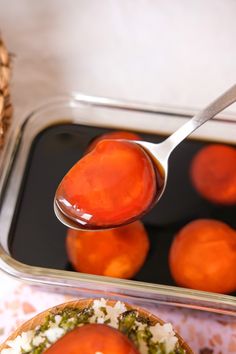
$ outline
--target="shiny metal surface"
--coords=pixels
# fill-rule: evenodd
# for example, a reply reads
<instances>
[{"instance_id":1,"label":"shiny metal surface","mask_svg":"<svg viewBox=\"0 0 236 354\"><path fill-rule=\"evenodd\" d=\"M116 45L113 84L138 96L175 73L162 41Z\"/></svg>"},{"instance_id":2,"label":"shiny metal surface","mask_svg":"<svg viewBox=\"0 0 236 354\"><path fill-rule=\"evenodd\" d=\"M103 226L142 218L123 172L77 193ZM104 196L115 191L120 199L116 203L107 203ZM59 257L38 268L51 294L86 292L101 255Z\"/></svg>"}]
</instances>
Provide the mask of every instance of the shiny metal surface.
<instances>
[{"instance_id":1,"label":"shiny metal surface","mask_svg":"<svg viewBox=\"0 0 236 354\"><path fill-rule=\"evenodd\" d=\"M161 192L158 196L157 200L159 200L163 194L166 186L167 181L168 169L168 160L170 155L175 148L186 138L205 123L209 120L215 117L218 113L222 111L236 101L236 84L235 84L225 92L204 108L193 116L192 118L162 142L158 144L149 143L142 141L135 142L144 148L147 153L162 167L164 179L164 185Z\"/></svg>"}]
</instances>

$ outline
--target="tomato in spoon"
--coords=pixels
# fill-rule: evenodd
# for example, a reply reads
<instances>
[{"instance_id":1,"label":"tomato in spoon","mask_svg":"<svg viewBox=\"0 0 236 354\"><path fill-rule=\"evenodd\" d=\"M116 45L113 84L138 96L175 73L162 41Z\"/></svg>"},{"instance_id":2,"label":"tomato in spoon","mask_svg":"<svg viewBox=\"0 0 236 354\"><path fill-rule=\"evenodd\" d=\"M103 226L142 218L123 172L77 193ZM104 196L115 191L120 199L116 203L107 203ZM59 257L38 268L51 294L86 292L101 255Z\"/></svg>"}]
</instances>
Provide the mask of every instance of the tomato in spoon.
<instances>
[{"instance_id":1,"label":"tomato in spoon","mask_svg":"<svg viewBox=\"0 0 236 354\"><path fill-rule=\"evenodd\" d=\"M57 206L64 215L78 224L79 228L90 229L110 228L125 224L137 219L149 210L154 202L157 193L162 187L162 180L156 173L156 169L153 164L150 157L146 154L144 150L136 144L128 141L110 140L103 140L96 144L93 150L91 151L75 164L63 179L57 190L55 200Z\"/></svg>"}]
</instances>

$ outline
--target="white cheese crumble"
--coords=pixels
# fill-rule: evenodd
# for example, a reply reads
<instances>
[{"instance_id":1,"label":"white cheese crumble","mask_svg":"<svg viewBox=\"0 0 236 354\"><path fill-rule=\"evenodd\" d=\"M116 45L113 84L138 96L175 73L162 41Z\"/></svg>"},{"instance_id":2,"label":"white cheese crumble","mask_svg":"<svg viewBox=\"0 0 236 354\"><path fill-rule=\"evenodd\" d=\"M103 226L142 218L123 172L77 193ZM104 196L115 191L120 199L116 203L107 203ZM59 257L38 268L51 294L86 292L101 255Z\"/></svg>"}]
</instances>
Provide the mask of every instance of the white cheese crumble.
<instances>
[{"instance_id":1,"label":"white cheese crumble","mask_svg":"<svg viewBox=\"0 0 236 354\"><path fill-rule=\"evenodd\" d=\"M175 346L178 341L177 337L176 337L171 324L169 323L164 324L162 325L158 323L154 326L150 326L150 331L155 339L155 342L164 343L165 343L165 348L167 352L170 352L174 350Z\"/></svg>"},{"instance_id":2,"label":"white cheese crumble","mask_svg":"<svg viewBox=\"0 0 236 354\"><path fill-rule=\"evenodd\" d=\"M33 330L29 330L31 331L24 332L23 331L21 335L19 335L13 340L8 341L7 344L9 347L9 349L3 349L1 352L1 354L21 354L23 350L24 351L29 351L31 350L31 346L30 344L33 338L34 332Z\"/></svg>"},{"instance_id":3,"label":"white cheese crumble","mask_svg":"<svg viewBox=\"0 0 236 354\"><path fill-rule=\"evenodd\" d=\"M55 315L52 321L49 322L49 327L39 333L39 326L34 330L23 332L13 340L7 342L8 348L2 350L0 354L16 354L29 353L38 346L45 342L45 349L54 343L66 333L67 329L62 324L64 318L60 315ZM170 323L163 324L149 325L141 322L136 318L134 324L139 334L139 350L141 354L148 354L148 348L145 337L147 327L151 335L153 343L163 343L166 353L167 354L173 352L179 339L176 336ZM113 307L107 304L107 300L103 299L98 300L94 300L91 306L95 313L89 317L89 323L99 323L101 324L105 323L115 328L119 328L119 317L127 311L126 305L118 300ZM67 320L67 323L73 324L76 320L76 317L72 317ZM96 354L101 354L100 352L96 352Z\"/></svg>"},{"instance_id":4,"label":"white cheese crumble","mask_svg":"<svg viewBox=\"0 0 236 354\"><path fill-rule=\"evenodd\" d=\"M45 336L46 336L50 343L54 343L55 342L61 337L64 335L65 331L64 329L59 327L54 326L50 328L44 332Z\"/></svg>"},{"instance_id":5,"label":"white cheese crumble","mask_svg":"<svg viewBox=\"0 0 236 354\"><path fill-rule=\"evenodd\" d=\"M111 306L106 304L106 300L104 299L100 299L102 300L94 300L92 307L94 309L95 315L91 318L90 322L93 323L98 323L102 324L109 320L109 324L111 327L118 328L118 319L120 315L126 311L127 311L127 309L125 305L119 301L117 301L114 307ZM105 307L107 314L104 314L104 311L101 309L104 309Z\"/></svg>"}]
</instances>

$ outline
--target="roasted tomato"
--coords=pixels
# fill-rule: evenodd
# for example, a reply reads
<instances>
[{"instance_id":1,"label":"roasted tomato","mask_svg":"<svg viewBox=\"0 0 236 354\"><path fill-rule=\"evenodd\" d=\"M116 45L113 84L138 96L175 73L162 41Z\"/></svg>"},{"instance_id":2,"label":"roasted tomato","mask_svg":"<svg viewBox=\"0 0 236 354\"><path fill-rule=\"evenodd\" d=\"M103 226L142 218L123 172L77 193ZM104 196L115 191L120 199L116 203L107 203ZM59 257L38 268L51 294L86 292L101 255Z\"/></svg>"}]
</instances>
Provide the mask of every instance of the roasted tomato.
<instances>
[{"instance_id":1,"label":"roasted tomato","mask_svg":"<svg viewBox=\"0 0 236 354\"><path fill-rule=\"evenodd\" d=\"M76 163L63 179L56 192L56 201L58 206L66 216L79 224L80 228L88 229L105 228L121 225L132 221L141 215L149 209L153 202L156 194L157 188L163 188L158 186L155 169L152 162L144 150L136 144L127 141L109 140L103 140L98 143L93 150Z\"/></svg>"},{"instance_id":2,"label":"roasted tomato","mask_svg":"<svg viewBox=\"0 0 236 354\"><path fill-rule=\"evenodd\" d=\"M200 150L193 159L191 167L191 178L194 186L201 196L213 203L225 205L231 205L236 203L236 149L228 146L218 144L220 145L210 145Z\"/></svg>"},{"instance_id":3,"label":"roasted tomato","mask_svg":"<svg viewBox=\"0 0 236 354\"><path fill-rule=\"evenodd\" d=\"M73 266L77 271L86 273L123 278L131 278L137 273L145 261L149 248L149 241L148 236L143 225L139 220L128 225L113 229L97 231L80 231L69 229L67 234L66 245L68 257Z\"/></svg>"},{"instance_id":4,"label":"roasted tomato","mask_svg":"<svg viewBox=\"0 0 236 354\"><path fill-rule=\"evenodd\" d=\"M68 333L61 338L49 348L45 352L45 354L99 354L97 353L106 354L139 354L139 352L134 345L127 336L123 334L118 330L103 324L88 324L77 328Z\"/></svg>"},{"instance_id":5,"label":"roasted tomato","mask_svg":"<svg viewBox=\"0 0 236 354\"><path fill-rule=\"evenodd\" d=\"M220 293L229 293L236 290L236 232L223 222L209 219L201 219L191 222L181 229L175 238L171 246L169 256L169 263L172 276L178 285L194 289Z\"/></svg>"}]
</instances>

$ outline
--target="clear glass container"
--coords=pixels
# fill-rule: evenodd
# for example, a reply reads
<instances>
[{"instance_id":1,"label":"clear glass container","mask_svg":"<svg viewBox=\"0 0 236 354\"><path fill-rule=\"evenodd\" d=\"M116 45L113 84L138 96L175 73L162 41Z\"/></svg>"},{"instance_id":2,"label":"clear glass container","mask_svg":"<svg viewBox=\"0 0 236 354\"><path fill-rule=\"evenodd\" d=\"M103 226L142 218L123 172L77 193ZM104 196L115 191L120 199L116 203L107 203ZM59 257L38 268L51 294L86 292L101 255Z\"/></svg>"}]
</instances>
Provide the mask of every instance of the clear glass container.
<instances>
[{"instance_id":1,"label":"clear glass container","mask_svg":"<svg viewBox=\"0 0 236 354\"><path fill-rule=\"evenodd\" d=\"M28 115L21 126L13 125L7 142L2 153L0 169L0 199L1 203L0 216L1 231L0 236L0 269L12 276L37 286L42 286L52 290L74 293L80 296L102 296L123 299L155 310L158 314L162 314L164 319L173 321L179 326L187 317L191 317L190 326L196 323L206 327L213 324L218 331L222 330L223 322L228 323L227 332L233 328L234 318L236 311L236 298L232 295L224 295L181 288L176 286L137 280L127 280L79 273L64 269L57 269L53 265L45 267L33 262L23 262L14 256L13 250L21 240L12 248L13 237L25 198L31 199L31 195L27 195L27 177L35 156L31 149L42 138L44 132L49 132L54 129L59 129L59 136L66 127L63 137L66 141L68 133L76 129L76 133L86 136L86 132L96 128L101 131L108 129L131 130L151 137L152 141L158 141L171 133L187 120L194 112L167 107L161 107L96 97L85 96L80 94L75 94L67 97L58 97L51 100ZM210 121L195 132L189 141L208 142L222 142L235 145L236 120L231 115L222 115ZM52 156L57 156L54 161L55 165L59 165L64 152L57 149ZM25 242L20 246L30 254L30 242ZM34 242L37 233L33 232L27 237ZM43 227L47 228L47 222L42 219ZM39 170L33 172L44 175L44 171ZM181 332L184 337L187 330L183 328ZM35 183L32 188L37 189L39 184ZM197 349L197 344L193 340L193 344ZM28 219L24 219L24 226ZM46 243L41 247L48 247ZM51 143L48 137L47 144ZM33 253L32 260L36 258ZM50 203L49 208L54 208ZM36 217L41 217L39 212ZM52 237L58 237L54 233ZM29 213L29 222L31 217Z\"/></svg>"}]
</instances>

